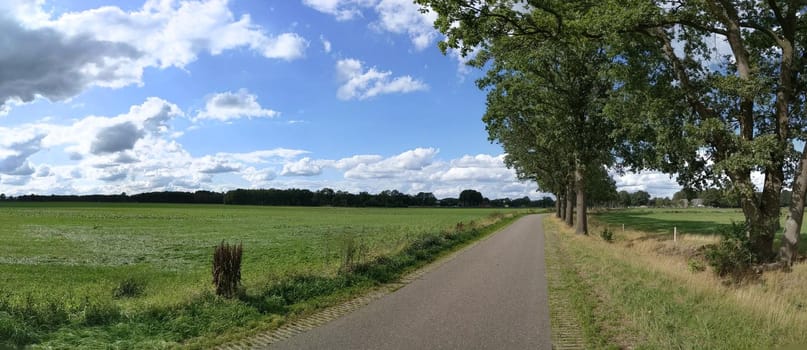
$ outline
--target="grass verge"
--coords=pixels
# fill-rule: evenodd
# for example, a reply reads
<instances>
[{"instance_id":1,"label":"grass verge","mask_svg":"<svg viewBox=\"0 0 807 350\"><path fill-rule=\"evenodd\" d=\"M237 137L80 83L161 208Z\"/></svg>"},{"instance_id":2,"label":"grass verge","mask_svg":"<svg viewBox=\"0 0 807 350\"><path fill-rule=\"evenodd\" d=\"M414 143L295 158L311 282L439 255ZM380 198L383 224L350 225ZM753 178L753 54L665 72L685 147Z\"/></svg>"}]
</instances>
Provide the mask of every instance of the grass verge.
<instances>
[{"instance_id":1,"label":"grass verge","mask_svg":"<svg viewBox=\"0 0 807 350\"><path fill-rule=\"evenodd\" d=\"M648 248L655 243L646 240L637 242L616 235L614 244L610 244L595 236L577 236L554 218L546 218L547 252L556 251L562 258L554 262L562 265L560 269L565 275L566 288L549 291L567 293L576 316L581 322L587 348L682 349L769 349L796 344L807 344L807 312L800 303L770 289L772 284L782 286L770 280L754 286L725 286L709 273L691 272L688 268L686 259L677 255L665 254L665 249Z\"/></svg>"}]
</instances>

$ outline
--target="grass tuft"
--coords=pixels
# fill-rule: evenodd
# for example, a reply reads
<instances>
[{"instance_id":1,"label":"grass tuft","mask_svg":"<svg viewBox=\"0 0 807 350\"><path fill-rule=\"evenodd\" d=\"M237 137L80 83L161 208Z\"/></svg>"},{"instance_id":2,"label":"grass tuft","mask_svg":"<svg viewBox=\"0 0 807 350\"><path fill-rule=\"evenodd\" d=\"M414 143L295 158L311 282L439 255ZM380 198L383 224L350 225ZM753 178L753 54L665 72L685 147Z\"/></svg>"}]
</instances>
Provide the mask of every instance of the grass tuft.
<instances>
[{"instance_id":1,"label":"grass tuft","mask_svg":"<svg viewBox=\"0 0 807 350\"><path fill-rule=\"evenodd\" d=\"M237 245L231 245L222 241L214 250L212 273L213 277L213 283L215 286L216 294L228 298L234 297L238 291L241 281L241 265L243 248L241 244Z\"/></svg>"}]
</instances>

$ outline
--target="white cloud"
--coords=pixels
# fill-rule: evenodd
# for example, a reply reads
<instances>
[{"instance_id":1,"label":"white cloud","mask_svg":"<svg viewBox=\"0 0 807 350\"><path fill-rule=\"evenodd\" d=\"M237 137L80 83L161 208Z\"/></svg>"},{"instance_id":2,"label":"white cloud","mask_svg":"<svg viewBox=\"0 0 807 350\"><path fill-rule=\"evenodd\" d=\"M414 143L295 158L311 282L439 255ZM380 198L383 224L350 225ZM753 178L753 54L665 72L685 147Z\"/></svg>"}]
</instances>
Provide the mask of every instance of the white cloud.
<instances>
[{"instance_id":1,"label":"white cloud","mask_svg":"<svg viewBox=\"0 0 807 350\"><path fill-rule=\"evenodd\" d=\"M272 118L280 115L276 111L262 108L257 100L257 96L250 94L246 89L242 89L236 92L225 92L212 95L207 98L205 109L196 115L196 119L214 119L224 121L245 117Z\"/></svg>"},{"instance_id":2,"label":"white cloud","mask_svg":"<svg viewBox=\"0 0 807 350\"><path fill-rule=\"evenodd\" d=\"M433 27L434 21L437 17L435 13L430 11L425 13L420 12L420 7L411 0L303 0L304 4L318 11L334 16L337 20L342 21L363 17L363 10L372 10L377 16L379 21L369 24L372 28L382 31L397 34L406 34L409 38L416 50L422 50L433 44L440 35Z\"/></svg>"},{"instance_id":3,"label":"white cloud","mask_svg":"<svg viewBox=\"0 0 807 350\"><path fill-rule=\"evenodd\" d=\"M357 99L362 100L383 94L398 93L406 93L427 90L428 85L407 75L392 78L392 71L378 71L373 67L365 70L361 61L354 59L342 59L337 62L336 68L338 80L342 83L337 92L337 97L343 100Z\"/></svg>"},{"instance_id":4,"label":"white cloud","mask_svg":"<svg viewBox=\"0 0 807 350\"><path fill-rule=\"evenodd\" d=\"M613 175L618 191L623 191L633 192L641 190L646 191L654 197L672 197L673 194L681 189L675 178L661 172L647 171L637 173L628 172L623 175Z\"/></svg>"},{"instance_id":5,"label":"white cloud","mask_svg":"<svg viewBox=\"0 0 807 350\"><path fill-rule=\"evenodd\" d=\"M320 35L320 40L323 46L323 50L327 53L330 53L332 49L332 45L330 41L326 39L323 35Z\"/></svg>"},{"instance_id":6,"label":"white cloud","mask_svg":"<svg viewBox=\"0 0 807 350\"><path fill-rule=\"evenodd\" d=\"M116 6L107 6L83 11L66 13L56 18L44 9L44 1L20 1L4 1L0 7L5 16L0 16L0 28L5 36L5 45L15 48L0 58L0 66L5 67L0 73L0 114L8 111L5 101L29 102L40 96L53 100L64 100L76 95L90 86L120 87L132 84L142 84L142 74L146 67L166 68L171 67L183 68L203 53L214 55L236 48L246 48L272 59L294 60L303 57L309 42L296 33L269 34L260 26L253 24L249 14L236 18L230 10L226 0L205 0L171 1L149 0L138 10L128 12Z\"/></svg>"},{"instance_id":7,"label":"white cloud","mask_svg":"<svg viewBox=\"0 0 807 350\"><path fill-rule=\"evenodd\" d=\"M343 21L362 16L362 8L372 5L376 0L303 0L304 4L318 11L332 15L339 21Z\"/></svg>"},{"instance_id":8,"label":"white cloud","mask_svg":"<svg viewBox=\"0 0 807 350\"><path fill-rule=\"evenodd\" d=\"M420 6L416 4L411 0L382 0L374 7L379 17L379 22L375 26L386 31L398 34L408 34L412 43L417 50L422 50L432 45L439 36L439 33L433 28L433 24L437 17L436 13L431 11L424 13L420 13Z\"/></svg>"},{"instance_id":9,"label":"white cloud","mask_svg":"<svg viewBox=\"0 0 807 350\"><path fill-rule=\"evenodd\" d=\"M284 164L280 175L287 176L312 176L321 174L322 170L322 166L319 162L315 161L308 157L301 158L302 159Z\"/></svg>"},{"instance_id":10,"label":"white cloud","mask_svg":"<svg viewBox=\"0 0 807 350\"><path fill-rule=\"evenodd\" d=\"M354 168L347 170L344 174L345 178L356 179L379 179L390 178L402 175L407 171L413 171L420 170L431 164L439 150L432 148L415 148L417 149L407 151L395 156L378 161L374 163L359 163Z\"/></svg>"}]
</instances>

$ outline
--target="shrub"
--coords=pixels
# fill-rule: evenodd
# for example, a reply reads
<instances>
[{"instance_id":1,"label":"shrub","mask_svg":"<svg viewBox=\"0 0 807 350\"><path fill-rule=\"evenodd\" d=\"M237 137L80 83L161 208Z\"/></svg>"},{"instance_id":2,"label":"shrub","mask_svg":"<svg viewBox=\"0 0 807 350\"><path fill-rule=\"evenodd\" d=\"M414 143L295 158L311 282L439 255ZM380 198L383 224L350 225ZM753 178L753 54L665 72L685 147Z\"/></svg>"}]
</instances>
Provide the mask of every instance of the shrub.
<instances>
[{"instance_id":1,"label":"shrub","mask_svg":"<svg viewBox=\"0 0 807 350\"><path fill-rule=\"evenodd\" d=\"M604 229L604 230L600 232L600 236L604 241L608 242L612 242L613 240L613 231L607 228Z\"/></svg>"},{"instance_id":2,"label":"shrub","mask_svg":"<svg viewBox=\"0 0 807 350\"><path fill-rule=\"evenodd\" d=\"M128 298L140 296L143 293L145 285L144 281L130 277L125 279L119 283L117 287L113 291L113 297L117 299L122 298Z\"/></svg>"},{"instance_id":3,"label":"shrub","mask_svg":"<svg viewBox=\"0 0 807 350\"><path fill-rule=\"evenodd\" d=\"M752 267L756 262L756 258L752 248L751 242L748 236L748 229L743 225L734 224L722 230L722 238L719 243L708 246L705 253L706 261L713 269L716 274L721 277L731 276L736 282L752 273Z\"/></svg>"},{"instance_id":4,"label":"shrub","mask_svg":"<svg viewBox=\"0 0 807 350\"><path fill-rule=\"evenodd\" d=\"M703 261L695 259L689 259L687 263L689 271L694 273L703 271L707 268L706 267L703 262Z\"/></svg>"},{"instance_id":5,"label":"shrub","mask_svg":"<svg viewBox=\"0 0 807 350\"><path fill-rule=\"evenodd\" d=\"M215 249L214 253L212 270L213 280L216 290L217 295L231 298L235 296L240 285L241 277L242 245L230 245L222 241Z\"/></svg>"}]
</instances>

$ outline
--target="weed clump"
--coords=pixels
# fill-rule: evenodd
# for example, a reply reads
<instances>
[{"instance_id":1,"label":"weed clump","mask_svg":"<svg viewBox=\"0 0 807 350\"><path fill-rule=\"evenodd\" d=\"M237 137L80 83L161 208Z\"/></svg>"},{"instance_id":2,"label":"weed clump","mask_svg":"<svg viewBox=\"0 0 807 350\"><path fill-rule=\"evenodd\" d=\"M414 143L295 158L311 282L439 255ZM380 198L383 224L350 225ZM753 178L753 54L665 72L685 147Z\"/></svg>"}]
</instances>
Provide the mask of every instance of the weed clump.
<instances>
[{"instance_id":1,"label":"weed clump","mask_svg":"<svg viewBox=\"0 0 807 350\"><path fill-rule=\"evenodd\" d=\"M241 279L242 244L237 245L231 245L222 241L214 250L213 264L212 268L213 282L215 286L217 295L231 298L235 296L240 285Z\"/></svg>"},{"instance_id":2,"label":"weed clump","mask_svg":"<svg viewBox=\"0 0 807 350\"><path fill-rule=\"evenodd\" d=\"M707 262L713 269L716 274L721 277L731 277L735 282L739 281L753 273L752 267L757 262L755 254L753 252L751 240L748 237L747 228L743 225L734 224L722 230L722 238L719 243L708 246L705 251L705 257Z\"/></svg>"},{"instance_id":3,"label":"weed clump","mask_svg":"<svg viewBox=\"0 0 807 350\"><path fill-rule=\"evenodd\" d=\"M687 262L687 266L689 271L693 273L695 273L705 271L706 267L703 262L703 261L696 259L689 259Z\"/></svg>"},{"instance_id":4,"label":"weed clump","mask_svg":"<svg viewBox=\"0 0 807 350\"><path fill-rule=\"evenodd\" d=\"M129 277L125 279L119 283L113 291L113 297L117 299L126 298L130 298L140 296L143 292L145 288L145 284L144 281L134 278Z\"/></svg>"},{"instance_id":5,"label":"weed clump","mask_svg":"<svg viewBox=\"0 0 807 350\"><path fill-rule=\"evenodd\" d=\"M614 233L609 228L605 228L604 230L599 233L600 237L605 241L611 243L609 242L613 242L613 237Z\"/></svg>"},{"instance_id":6,"label":"weed clump","mask_svg":"<svg viewBox=\"0 0 807 350\"><path fill-rule=\"evenodd\" d=\"M346 236L342 242L341 253L342 251L342 259L339 271L343 273L349 273L354 271L358 265L362 263L368 251L367 245L352 236Z\"/></svg>"}]
</instances>

